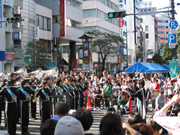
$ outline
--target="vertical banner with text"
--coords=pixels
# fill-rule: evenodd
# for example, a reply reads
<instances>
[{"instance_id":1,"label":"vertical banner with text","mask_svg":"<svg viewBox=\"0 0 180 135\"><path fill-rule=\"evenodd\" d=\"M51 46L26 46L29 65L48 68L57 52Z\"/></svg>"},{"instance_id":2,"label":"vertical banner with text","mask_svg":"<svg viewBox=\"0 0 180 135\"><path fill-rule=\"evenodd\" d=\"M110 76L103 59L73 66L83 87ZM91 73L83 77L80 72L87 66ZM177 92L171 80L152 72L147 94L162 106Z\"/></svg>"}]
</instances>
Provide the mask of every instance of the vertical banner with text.
<instances>
[{"instance_id":1,"label":"vertical banner with text","mask_svg":"<svg viewBox=\"0 0 180 135\"><path fill-rule=\"evenodd\" d=\"M175 60L171 60L173 61L169 61L170 75L171 79L175 77L179 74L178 66L178 62Z\"/></svg>"},{"instance_id":2,"label":"vertical banner with text","mask_svg":"<svg viewBox=\"0 0 180 135\"><path fill-rule=\"evenodd\" d=\"M60 37L65 37L65 0L60 0Z\"/></svg>"}]
</instances>

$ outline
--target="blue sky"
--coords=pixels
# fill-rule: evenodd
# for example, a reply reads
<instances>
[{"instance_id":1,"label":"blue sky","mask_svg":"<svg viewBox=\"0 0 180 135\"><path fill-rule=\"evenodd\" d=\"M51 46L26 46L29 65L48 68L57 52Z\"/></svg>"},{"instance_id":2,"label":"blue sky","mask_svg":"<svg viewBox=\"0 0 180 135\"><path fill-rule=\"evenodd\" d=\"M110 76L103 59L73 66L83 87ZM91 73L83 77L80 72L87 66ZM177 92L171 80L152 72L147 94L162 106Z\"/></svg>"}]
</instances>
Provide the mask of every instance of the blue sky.
<instances>
[{"instance_id":1,"label":"blue sky","mask_svg":"<svg viewBox=\"0 0 180 135\"><path fill-rule=\"evenodd\" d=\"M160 8L162 8L167 6L171 3L169 1L171 0L143 0L146 1L152 1L152 7L157 7L157 9ZM175 17L179 24L180 24L180 6L177 6L177 3L180 3L180 0L175 0L175 4L176 2L175 6L177 14Z\"/></svg>"}]
</instances>

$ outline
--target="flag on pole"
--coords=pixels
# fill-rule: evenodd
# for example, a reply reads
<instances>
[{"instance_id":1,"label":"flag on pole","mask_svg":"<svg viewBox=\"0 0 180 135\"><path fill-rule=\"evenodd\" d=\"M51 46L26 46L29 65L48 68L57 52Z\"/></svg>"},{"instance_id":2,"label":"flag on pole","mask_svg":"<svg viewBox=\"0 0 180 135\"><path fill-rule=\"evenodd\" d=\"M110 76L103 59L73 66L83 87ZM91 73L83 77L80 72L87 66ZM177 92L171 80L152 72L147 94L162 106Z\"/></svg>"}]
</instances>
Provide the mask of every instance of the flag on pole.
<instances>
[{"instance_id":1,"label":"flag on pole","mask_svg":"<svg viewBox=\"0 0 180 135\"><path fill-rule=\"evenodd\" d=\"M177 60L171 60L173 61L169 61L170 75L171 79L175 77L179 74L178 68L178 64Z\"/></svg>"}]
</instances>

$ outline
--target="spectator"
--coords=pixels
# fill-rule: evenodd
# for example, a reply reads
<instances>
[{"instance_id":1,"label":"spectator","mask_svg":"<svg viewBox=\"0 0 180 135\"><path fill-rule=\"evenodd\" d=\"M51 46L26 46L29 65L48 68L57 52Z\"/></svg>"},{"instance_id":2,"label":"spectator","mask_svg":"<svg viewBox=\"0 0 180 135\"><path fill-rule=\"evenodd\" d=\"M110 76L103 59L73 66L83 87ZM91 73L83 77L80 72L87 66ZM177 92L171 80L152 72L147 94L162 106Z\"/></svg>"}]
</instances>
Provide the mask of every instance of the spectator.
<instances>
[{"instance_id":1,"label":"spectator","mask_svg":"<svg viewBox=\"0 0 180 135\"><path fill-rule=\"evenodd\" d=\"M101 77L100 82L101 83L103 83L104 84L106 80L107 79L108 79L107 75L108 75L106 71L103 71L103 77Z\"/></svg>"},{"instance_id":2,"label":"spectator","mask_svg":"<svg viewBox=\"0 0 180 135\"><path fill-rule=\"evenodd\" d=\"M121 112L121 113L126 114L127 108L125 105L127 104L128 100L126 98L126 93L123 91L121 94L121 96L119 96L117 101L119 106L120 106Z\"/></svg>"},{"instance_id":3,"label":"spectator","mask_svg":"<svg viewBox=\"0 0 180 135\"><path fill-rule=\"evenodd\" d=\"M58 120L64 116L68 115L69 111L69 107L68 104L67 104L63 102L58 102L57 104L56 102L54 113L55 114L51 119L55 120L59 121Z\"/></svg>"},{"instance_id":4,"label":"spectator","mask_svg":"<svg viewBox=\"0 0 180 135\"><path fill-rule=\"evenodd\" d=\"M95 90L95 88L93 88L92 83L91 81L89 84L88 92L88 96L90 96L91 102L93 105L94 103L93 97L94 95L93 94Z\"/></svg>"},{"instance_id":5,"label":"spectator","mask_svg":"<svg viewBox=\"0 0 180 135\"><path fill-rule=\"evenodd\" d=\"M108 113L108 114L104 116L101 120L99 128L100 128L100 135L124 135L124 130L123 132L121 120L119 115L110 113Z\"/></svg>"},{"instance_id":6,"label":"spectator","mask_svg":"<svg viewBox=\"0 0 180 135\"><path fill-rule=\"evenodd\" d=\"M54 135L84 135L84 130L82 125L80 121L75 118L71 116L65 116L61 118L58 122L55 128L55 130Z\"/></svg>"},{"instance_id":7,"label":"spectator","mask_svg":"<svg viewBox=\"0 0 180 135\"><path fill-rule=\"evenodd\" d=\"M93 117L91 111L87 110L83 109L85 108L81 108L77 110L75 114L75 118L80 121L83 127L84 131L84 135L91 135L93 134L89 132L89 130L92 125L93 121Z\"/></svg>"},{"instance_id":8,"label":"spectator","mask_svg":"<svg viewBox=\"0 0 180 135\"><path fill-rule=\"evenodd\" d=\"M103 90L105 101L106 108L109 107L109 100L108 100L110 97L110 95L112 91L111 87L108 83L108 81L105 81L105 85L103 86Z\"/></svg>"},{"instance_id":9,"label":"spectator","mask_svg":"<svg viewBox=\"0 0 180 135\"><path fill-rule=\"evenodd\" d=\"M164 91L160 91L159 95L156 99L156 109L157 111L161 109L166 103L166 101L164 95Z\"/></svg>"},{"instance_id":10,"label":"spectator","mask_svg":"<svg viewBox=\"0 0 180 135\"><path fill-rule=\"evenodd\" d=\"M118 91L118 90L120 87L118 85L118 81L115 81L115 86L112 87L112 93L113 97L112 97L114 100L112 102L113 105L117 105Z\"/></svg>"},{"instance_id":11,"label":"spectator","mask_svg":"<svg viewBox=\"0 0 180 135\"><path fill-rule=\"evenodd\" d=\"M58 121L53 119L49 119L47 120L41 125L40 130L41 135L54 135L54 131L57 123Z\"/></svg>"},{"instance_id":12,"label":"spectator","mask_svg":"<svg viewBox=\"0 0 180 135\"><path fill-rule=\"evenodd\" d=\"M139 123L132 126L132 128L136 130L137 131L138 131L143 135L153 135L154 130L153 129L151 125L144 123Z\"/></svg>"},{"instance_id":13,"label":"spectator","mask_svg":"<svg viewBox=\"0 0 180 135\"><path fill-rule=\"evenodd\" d=\"M99 111L100 109L100 102L101 92L100 88L98 84L96 84L96 87L94 93L95 101L94 106L94 110L96 110L97 106Z\"/></svg>"},{"instance_id":14,"label":"spectator","mask_svg":"<svg viewBox=\"0 0 180 135\"><path fill-rule=\"evenodd\" d=\"M130 126L131 126L138 123L143 123L144 122L140 114L132 113L129 115L129 117L127 121Z\"/></svg>"}]
</instances>

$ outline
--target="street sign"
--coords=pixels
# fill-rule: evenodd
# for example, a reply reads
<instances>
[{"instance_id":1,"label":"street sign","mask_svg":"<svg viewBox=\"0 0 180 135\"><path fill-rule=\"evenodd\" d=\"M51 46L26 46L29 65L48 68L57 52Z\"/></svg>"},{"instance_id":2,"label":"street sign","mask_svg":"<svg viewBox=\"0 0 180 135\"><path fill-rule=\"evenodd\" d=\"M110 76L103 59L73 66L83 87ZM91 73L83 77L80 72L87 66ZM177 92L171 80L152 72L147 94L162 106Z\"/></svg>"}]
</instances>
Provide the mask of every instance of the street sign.
<instances>
[{"instance_id":1,"label":"street sign","mask_svg":"<svg viewBox=\"0 0 180 135\"><path fill-rule=\"evenodd\" d=\"M163 49L160 49L160 56L163 56Z\"/></svg>"},{"instance_id":2,"label":"street sign","mask_svg":"<svg viewBox=\"0 0 180 135\"><path fill-rule=\"evenodd\" d=\"M176 20L172 20L169 24L169 27L172 29L176 29L178 26L178 22Z\"/></svg>"},{"instance_id":3,"label":"street sign","mask_svg":"<svg viewBox=\"0 0 180 135\"><path fill-rule=\"evenodd\" d=\"M177 43L177 38L176 34L168 34L168 43Z\"/></svg>"},{"instance_id":4,"label":"street sign","mask_svg":"<svg viewBox=\"0 0 180 135\"><path fill-rule=\"evenodd\" d=\"M170 43L169 46L169 48L175 48L176 44L177 43Z\"/></svg>"},{"instance_id":5,"label":"street sign","mask_svg":"<svg viewBox=\"0 0 180 135\"><path fill-rule=\"evenodd\" d=\"M176 34L177 33L177 29L170 29L170 33L172 34Z\"/></svg>"},{"instance_id":6,"label":"street sign","mask_svg":"<svg viewBox=\"0 0 180 135\"><path fill-rule=\"evenodd\" d=\"M31 55L29 54L24 54L24 62L31 62Z\"/></svg>"},{"instance_id":7,"label":"street sign","mask_svg":"<svg viewBox=\"0 0 180 135\"><path fill-rule=\"evenodd\" d=\"M14 32L13 35L13 39L16 40L20 40L21 38L21 32Z\"/></svg>"},{"instance_id":8,"label":"street sign","mask_svg":"<svg viewBox=\"0 0 180 135\"><path fill-rule=\"evenodd\" d=\"M139 8L139 15L155 15L157 11L157 8L155 7L150 7L148 8Z\"/></svg>"},{"instance_id":9,"label":"street sign","mask_svg":"<svg viewBox=\"0 0 180 135\"><path fill-rule=\"evenodd\" d=\"M37 27L35 27L35 40L39 40L39 26Z\"/></svg>"}]
</instances>

